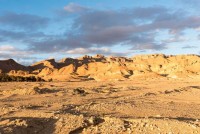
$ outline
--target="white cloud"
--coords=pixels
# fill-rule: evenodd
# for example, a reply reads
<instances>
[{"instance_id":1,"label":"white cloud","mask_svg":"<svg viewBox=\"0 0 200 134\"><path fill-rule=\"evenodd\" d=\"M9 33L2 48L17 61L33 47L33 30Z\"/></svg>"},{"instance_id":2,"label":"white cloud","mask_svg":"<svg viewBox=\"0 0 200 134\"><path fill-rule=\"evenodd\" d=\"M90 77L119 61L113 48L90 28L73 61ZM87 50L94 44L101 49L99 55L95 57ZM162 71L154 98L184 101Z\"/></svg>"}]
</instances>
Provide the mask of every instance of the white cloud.
<instances>
[{"instance_id":1,"label":"white cloud","mask_svg":"<svg viewBox=\"0 0 200 134\"><path fill-rule=\"evenodd\" d=\"M67 51L66 52L66 53L71 54L82 54L91 53L89 54L93 53L91 54L102 53L104 54L105 53L109 53L110 51L110 49L106 48L75 48L75 49Z\"/></svg>"},{"instance_id":2,"label":"white cloud","mask_svg":"<svg viewBox=\"0 0 200 134\"><path fill-rule=\"evenodd\" d=\"M64 7L64 10L68 12L73 13L84 11L88 9L88 8L85 7L77 4L75 3L70 3Z\"/></svg>"},{"instance_id":3,"label":"white cloud","mask_svg":"<svg viewBox=\"0 0 200 134\"><path fill-rule=\"evenodd\" d=\"M10 45L3 45L1 46L0 47L0 52L8 51L12 51L16 49L12 46Z\"/></svg>"},{"instance_id":4,"label":"white cloud","mask_svg":"<svg viewBox=\"0 0 200 134\"><path fill-rule=\"evenodd\" d=\"M117 56L126 56L131 53L133 53L129 51L123 52L115 52L110 49L105 47L97 48L91 47L93 48L76 48L65 52L68 54L81 54L83 55L88 54L100 54L104 55Z\"/></svg>"},{"instance_id":5,"label":"white cloud","mask_svg":"<svg viewBox=\"0 0 200 134\"><path fill-rule=\"evenodd\" d=\"M35 53L33 51L29 51L17 48L11 45L0 45L0 59L8 59L12 58L13 59L31 59L34 57L30 56Z\"/></svg>"}]
</instances>

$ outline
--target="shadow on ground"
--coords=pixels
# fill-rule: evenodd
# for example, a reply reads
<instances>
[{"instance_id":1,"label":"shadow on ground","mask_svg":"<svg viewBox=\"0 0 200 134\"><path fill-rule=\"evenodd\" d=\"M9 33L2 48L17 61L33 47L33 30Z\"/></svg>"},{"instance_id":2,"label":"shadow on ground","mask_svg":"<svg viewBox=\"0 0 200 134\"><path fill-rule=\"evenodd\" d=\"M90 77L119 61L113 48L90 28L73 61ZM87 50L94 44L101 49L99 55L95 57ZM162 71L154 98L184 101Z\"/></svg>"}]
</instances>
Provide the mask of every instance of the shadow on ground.
<instances>
[{"instance_id":1,"label":"shadow on ground","mask_svg":"<svg viewBox=\"0 0 200 134\"><path fill-rule=\"evenodd\" d=\"M39 118L21 117L14 117L10 118L4 118L0 119L0 134L53 134L55 130L55 124L57 121L58 120L47 118Z\"/></svg>"}]
</instances>

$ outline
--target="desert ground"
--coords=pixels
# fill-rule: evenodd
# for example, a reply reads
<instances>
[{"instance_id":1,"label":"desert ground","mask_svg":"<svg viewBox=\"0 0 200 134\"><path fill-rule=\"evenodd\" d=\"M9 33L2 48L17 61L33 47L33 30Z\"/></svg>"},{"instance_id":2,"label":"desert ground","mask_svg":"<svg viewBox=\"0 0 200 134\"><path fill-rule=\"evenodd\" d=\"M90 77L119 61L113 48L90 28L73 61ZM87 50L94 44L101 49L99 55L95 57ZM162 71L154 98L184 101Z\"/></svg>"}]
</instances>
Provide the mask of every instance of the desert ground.
<instances>
[{"instance_id":1,"label":"desert ground","mask_svg":"<svg viewBox=\"0 0 200 134\"><path fill-rule=\"evenodd\" d=\"M0 0L0 134L200 134L200 0Z\"/></svg>"},{"instance_id":2,"label":"desert ground","mask_svg":"<svg viewBox=\"0 0 200 134\"><path fill-rule=\"evenodd\" d=\"M131 80L117 81L104 81L98 82L93 80L85 81L55 82L12 82L0 83L0 133L3 134L11 133L18 134L73 134L81 133L86 134L97 134L101 133L110 134L130 134L134 133L141 134L174 134L178 133L181 134L192 133L196 134L200 133L200 79L186 78L182 79L178 79L162 77L163 78L136 78Z\"/></svg>"},{"instance_id":3,"label":"desert ground","mask_svg":"<svg viewBox=\"0 0 200 134\"><path fill-rule=\"evenodd\" d=\"M196 55L172 55L154 54L152 55L140 55L132 57L106 57L102 55L90 56L85 56L78 58L65 58L58 61L54 59L49 59L41 61L29 66L22 65L11 59L0 61L0 119L0 134L68 134L76 134L80 133L87 134L164 134L188 134L192 133L196 134L200 133L200 56Z\"/></svg>"}]
</instances>

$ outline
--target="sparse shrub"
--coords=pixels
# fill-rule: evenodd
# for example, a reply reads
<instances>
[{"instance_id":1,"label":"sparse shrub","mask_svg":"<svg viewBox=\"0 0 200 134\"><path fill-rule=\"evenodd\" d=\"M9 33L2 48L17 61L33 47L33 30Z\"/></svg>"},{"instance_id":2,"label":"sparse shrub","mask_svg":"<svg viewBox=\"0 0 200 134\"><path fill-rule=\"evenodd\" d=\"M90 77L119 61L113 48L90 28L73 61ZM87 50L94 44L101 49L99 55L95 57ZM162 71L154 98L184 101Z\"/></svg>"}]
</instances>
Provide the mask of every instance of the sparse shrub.
<instances>
[{"instance_id":1,"label":"sparse shrub","mask_svg":"<svg viewBox=\"0 0 200 134\"><path fill-rule=\"evenodd\" d=\"M27 77L19 76L10 76L4 73L3 73L1 74L0 75L0 82L44 82L45 80L39 77L31 76Z\"/></svg>"}]
</instances>

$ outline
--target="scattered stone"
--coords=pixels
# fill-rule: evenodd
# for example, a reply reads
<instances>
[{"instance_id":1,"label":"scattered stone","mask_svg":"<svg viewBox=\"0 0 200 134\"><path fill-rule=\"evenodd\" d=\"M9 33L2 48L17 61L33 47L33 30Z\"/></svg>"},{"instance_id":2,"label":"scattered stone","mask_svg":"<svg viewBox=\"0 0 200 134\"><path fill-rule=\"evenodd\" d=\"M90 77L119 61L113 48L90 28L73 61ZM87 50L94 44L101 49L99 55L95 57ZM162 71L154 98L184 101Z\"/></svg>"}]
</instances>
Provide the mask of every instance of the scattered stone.
<instances>
[{"instance_id":1,"label":"scattered stone","mask_svg":"<svg viewBox=\"0 0 200 134\"><path fill-rule=\"evenodd\" d=\"M73 89L73 95L78 95L85 96L86 94L85 90L84 90L81 88L75 88L77 89Z\"/></svg>"}]
</instances>

